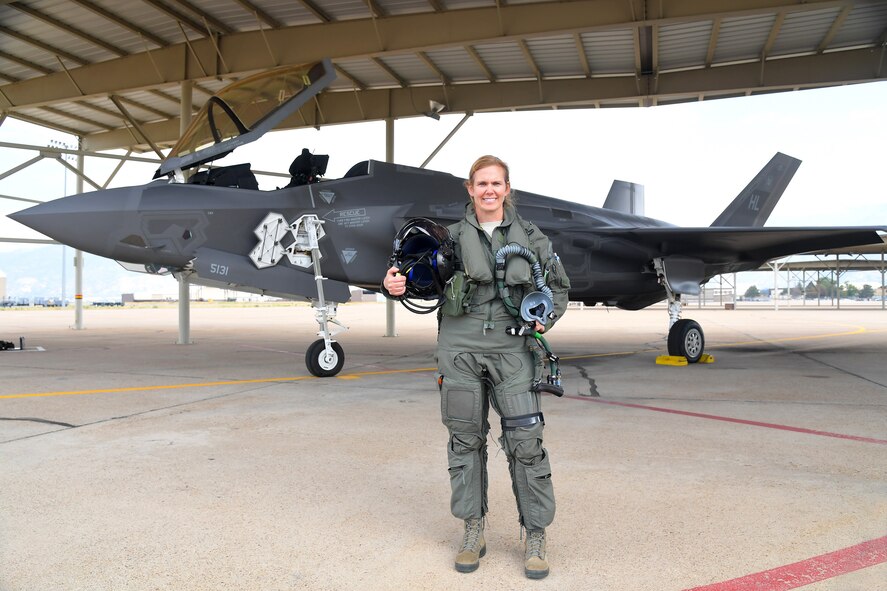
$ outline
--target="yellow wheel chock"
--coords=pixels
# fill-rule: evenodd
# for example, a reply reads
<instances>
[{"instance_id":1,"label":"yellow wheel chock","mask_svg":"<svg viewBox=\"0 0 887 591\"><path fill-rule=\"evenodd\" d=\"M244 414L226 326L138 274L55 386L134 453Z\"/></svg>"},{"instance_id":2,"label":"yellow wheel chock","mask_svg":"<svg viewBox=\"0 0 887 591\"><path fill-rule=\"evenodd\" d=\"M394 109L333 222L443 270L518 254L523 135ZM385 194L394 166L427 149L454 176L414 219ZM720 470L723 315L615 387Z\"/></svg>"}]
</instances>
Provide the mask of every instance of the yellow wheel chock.
<instances>
[{"instance_id":1,"label":"yellow wheel chock","mask_svg":"<svg viewBox=\"0 0 887 591\"><path fill-rule=\"evenodd\" d=\"M686 357L682 356L661 355L656 357L656 365L679 366L687 366L688 364ZM703 363L707 364L714 363L715 359L714 357L708 354L703 354L697 362L698 363Z\"/></svg>"},{"instance_id":2,"label":"yellow wheel chock","mask_svg":"<svg viewBox=\"0 0 887 591\"><path fill-rule=\"evenodd\" d=\"M659 365L680 366L684 366L688 365L687 358L683 356L661 355L656 357L656 364Z\"/></svg>"}]
</instances>

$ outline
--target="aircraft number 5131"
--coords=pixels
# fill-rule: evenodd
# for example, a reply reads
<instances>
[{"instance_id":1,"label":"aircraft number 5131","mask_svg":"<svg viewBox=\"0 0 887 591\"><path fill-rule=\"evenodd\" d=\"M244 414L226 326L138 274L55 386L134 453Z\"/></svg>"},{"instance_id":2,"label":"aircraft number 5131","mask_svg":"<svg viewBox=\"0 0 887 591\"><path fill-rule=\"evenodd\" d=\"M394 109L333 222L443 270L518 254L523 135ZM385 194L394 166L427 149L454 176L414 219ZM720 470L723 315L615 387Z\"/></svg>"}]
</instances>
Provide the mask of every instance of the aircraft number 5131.
<instances>
[{"instance_id":1,"label":"aircraft number 5131","mask_svg":"<svg viewBox=\"0 0 887 591\"><path fill-rule=\"evenodd\" d=\"M223 276L227 275L229 271L229 267L225 265L221 265L213 262L210 266L210 273L219 275Z\"/></svg>"}]
</instances>

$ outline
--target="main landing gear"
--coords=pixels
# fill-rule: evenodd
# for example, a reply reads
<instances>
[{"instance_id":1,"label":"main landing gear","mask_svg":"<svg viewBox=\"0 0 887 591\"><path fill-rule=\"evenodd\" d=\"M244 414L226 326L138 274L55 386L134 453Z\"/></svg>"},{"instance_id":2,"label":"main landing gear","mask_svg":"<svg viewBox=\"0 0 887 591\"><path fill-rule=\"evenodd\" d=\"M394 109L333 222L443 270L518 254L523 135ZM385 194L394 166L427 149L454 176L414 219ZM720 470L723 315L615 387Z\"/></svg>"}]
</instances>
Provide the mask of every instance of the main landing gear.
<instances>
[{"instance_id":1,"label":"main landing gear","mask_svg":"<svg viewBox=\"0 0 887 591\"><path fill-rule=\"evenodd\" d=\"M318 242L325 234L322 227L323 221L313 214L302 216L291 224L287 223L281 214L270 213L255 231L260 240L259 245L251 252L250 256L258 268L273 266L285 255L293 265L305 268L313 265L318 299L312 301L312 306L315 310L315 318L319 326L318 336L323 337L312 343L306 351L305 360L308 371L313 375L319 377L331 377L337 375L344 365L345 356L342 346L332 338L348 328L335 319L337 306L337 302L327 302L324 296L323 283L324 278L321 273L320 261L321 255ZM285 248L280 242L289 232L295 240Z\"/></svg>"},{"instance_id":2,"label":"main landing gear","mask_svg":"<svg viewBox=\"0 0 887 591\"><path fill-rule=\"evenodd\" d=\"M669 323L669 329L667 343L669 356L684 357L688 363L697 363L703 358L705 341L701 326L696 321L689 319L681 319L682 306L681 295L673 290L667 279L664 266L661 259L654 259L654 265L661 283L666 291L668 301Z\"/></svg>"},{"instance_id":3,"label":"main landing gear","mask_svg":"<svg viewBox=\"0 0 887 591\"><path fill-rule=\"evenodd\" d=\"M704 349L704 336L701 327L696 321L689 319L680 319L671 326L668 335L668 349L669 355L685 357L689 363L696 363L701 359Z\"/></svg>"}]
</instances>

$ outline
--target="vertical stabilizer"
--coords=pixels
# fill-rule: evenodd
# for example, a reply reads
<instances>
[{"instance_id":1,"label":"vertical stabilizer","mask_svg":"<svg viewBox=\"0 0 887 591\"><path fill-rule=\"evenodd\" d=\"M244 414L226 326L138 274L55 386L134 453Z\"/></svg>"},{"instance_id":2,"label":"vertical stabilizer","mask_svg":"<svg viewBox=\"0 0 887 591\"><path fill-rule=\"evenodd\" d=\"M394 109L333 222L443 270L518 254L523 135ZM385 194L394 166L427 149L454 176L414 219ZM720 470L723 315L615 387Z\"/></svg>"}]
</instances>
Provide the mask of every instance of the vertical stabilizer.
<instances>
[{"instance_id":1,"label":"vertical stabilizer","mask_svg":"<svg viewBox=\"0 0 887 591\"><path fill-rule=\"evenodd\" d=\"M737 227L759 227L763 226L801 163L798 159L778 152L710 226L715 227L722 226Z\"/></svg>"},{"instance_id":2,"label":"vertical stabilizer","mask_svg":"<svg viewBox=\"0 0 887 591\"><path fill-rule=\"evenodd\" d=\"M612 210L637 215L644 216L644 186L639 184L624 181L614 180L603 207Z\"/></svg>"}]
</instances>

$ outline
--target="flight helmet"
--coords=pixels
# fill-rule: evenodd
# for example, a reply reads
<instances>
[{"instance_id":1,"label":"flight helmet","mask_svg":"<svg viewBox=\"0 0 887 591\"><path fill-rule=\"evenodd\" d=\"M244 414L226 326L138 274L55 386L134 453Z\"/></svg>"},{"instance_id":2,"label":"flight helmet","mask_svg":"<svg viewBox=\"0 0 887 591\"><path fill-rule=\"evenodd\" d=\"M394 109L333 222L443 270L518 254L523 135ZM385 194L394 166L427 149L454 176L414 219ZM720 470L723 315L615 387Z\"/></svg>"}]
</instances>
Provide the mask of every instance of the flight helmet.
<instances>
[{"instance_id":1,"label":"flight helmet","mask_svg":"<svg viewBox=\"0 0 887 591\"><path fill-rule=\"evenodd\" d=\"M453 275L454 269L454 243L447 229L443 226L426 218L412 218L403 225L394 238L393 249L389 264L397 267L406 278L406 292L400 299L405 307L416 313L427 313L437 309L445 302L444 287ZM417 304L408 300L438 301L430 306Z\"/></svg>"}]
</instances>

